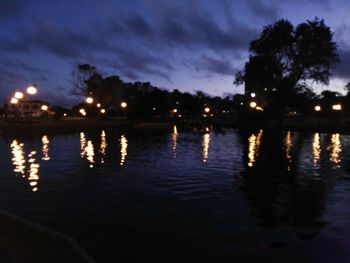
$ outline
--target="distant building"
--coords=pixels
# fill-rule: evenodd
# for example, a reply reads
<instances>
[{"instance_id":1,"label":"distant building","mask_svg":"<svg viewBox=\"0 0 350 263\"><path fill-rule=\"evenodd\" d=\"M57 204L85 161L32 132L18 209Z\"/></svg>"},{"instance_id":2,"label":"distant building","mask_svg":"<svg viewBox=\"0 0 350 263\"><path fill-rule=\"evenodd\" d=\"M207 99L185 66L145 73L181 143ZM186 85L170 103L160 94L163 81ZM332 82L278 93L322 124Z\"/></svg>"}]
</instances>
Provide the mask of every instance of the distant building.
<instances>
[{"instance_id":1,"label":"distant building","mask_svg":"<svg viewBox=\"0 0 350 263\"><path fill-rule=\"evenodd\" d=\"M9 101L7 102L5 107L6 111L5 113L7 117L36 118L53 115L53 113L49 108L49 103L45 101L41 100L37 100L23 101L19 100L18 103L14 104Z\"/></svg>"}]
</instances>

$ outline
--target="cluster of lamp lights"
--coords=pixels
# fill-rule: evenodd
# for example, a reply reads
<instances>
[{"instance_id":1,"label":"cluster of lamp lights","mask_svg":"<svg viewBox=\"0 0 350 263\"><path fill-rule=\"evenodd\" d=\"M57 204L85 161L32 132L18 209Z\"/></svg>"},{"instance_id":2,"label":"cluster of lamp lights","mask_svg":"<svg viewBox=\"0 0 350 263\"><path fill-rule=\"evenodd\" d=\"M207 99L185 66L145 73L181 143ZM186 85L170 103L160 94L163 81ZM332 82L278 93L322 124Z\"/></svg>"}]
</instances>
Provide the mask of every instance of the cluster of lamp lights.
<instances>
[{"instance_id":1,"label":"cluster of lamp lights","mask_svg":"<svg viewBox=\"0 0 350 263\"><path fill-rule=\"evenodd\" d=\"M341 104L336 104L332 105L332 110L337 111L341 111L342 109L342 108ZM322 109L320 105L316 105L314 108L315 111L318 112L322 111Z\"/></svg>"},{"instance_id":2,"label":"cluster of lamp lights","mask_svg":"<svg viewBox=\"0 0 350 263\"><path fill-rule=\"evenodd\" d=\"M255 101L251 101L253 102L250 102L249 106L254 109L259 111L263 111L264 109L262 107L258 106L256 102Z\"/></svg>"},{"instance_id":3,"label":"cluster of lamp lights","mask_svg":"<svg viewBox=\"0 0 350 263\"><path fill-rule=\"evenodd\" d=\"M96 107L100 109L99 111L101 114L105 114L107 112L106 109L102 108L100 107L102 107L101 103L98 103L97 102ZM86 103L90 104L90 105L94 103L94 99L92 97L88 97L85 99ZM85 109L84 108L80 108L79 111L80 114L84 116L88 115L87 114ZM121 108L125 109L127 107L127 103L124 101L120 103Z\"/></svg>"},{"instance_id":4,"label":"cluster of lamp lights","mask_svg":"<svg viewBox=\"0 0 350 263\"><path fill-rule=\"evenodd\" d=\"M206 117L208 113L209 114L211 110L209 107L205 107L204 109L204 113L206 113L202 115L205 117ZM178 114L178 109L174 108L172 111L172 113L176 114L177 112ZM178 117L180 117L183 115L179 114ZM178 104L178 102L175 103ZM155 110L155 108L152 109ZM213 116L213 114L210 115Z\"/></svg>"},{"instance_id":5,"label":"cluster of lamp lights","mask_svg":"<svg viewBox=\"0 0 350 263\"><path fill-rule=\"evenodd\" d=\"M10 103L13 104L18 104L24 97L25 96L23 92L18 91L17 90L12 98L11 97ZM26 90L26 92L27 94L32 96L37 94L38 91L36 87L34 86L29 86ZM42 105L41 108L41 110L46 111L50 108L46 105Z\"/></svg>"}]
</instances>

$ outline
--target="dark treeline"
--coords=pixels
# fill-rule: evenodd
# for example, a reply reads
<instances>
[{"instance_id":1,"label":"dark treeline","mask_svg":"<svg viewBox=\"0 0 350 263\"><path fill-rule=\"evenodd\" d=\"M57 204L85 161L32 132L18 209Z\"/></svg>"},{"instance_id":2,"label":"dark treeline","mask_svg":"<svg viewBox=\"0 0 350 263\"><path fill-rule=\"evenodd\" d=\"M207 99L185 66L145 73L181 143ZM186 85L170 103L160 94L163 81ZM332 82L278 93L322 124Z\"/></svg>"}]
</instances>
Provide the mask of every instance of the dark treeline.
<instances>
[{"instance_id":1,"label":"dark treeline","mask_svg":"<svg viewBox=\"0 0 350 263\"><path fill-rule=\"evenodd\" d=\"M86 109L88 116L113 116L126 117L129 119L139 119L141 120L175 118L192 118L209 117L221 115L229 116L237 112L239 104L235 103L232 97L220 98L222 97L211 97L199 90L194 94L177 90L170 91L158 88L152 85L148 82L125 82L118 76L109 76L105 77L97 71L95 67L88 64L81 64L73 74L74 80L74 88L73 93L84 97L85 98L92 97L93 103L88 103L84 102L73 107L73 113L78 114L81 108ZM101 115L101 109L106 109L105 113ZM121 105L124 102L127 106L123 108Z\"/></svg>"}]
</instances>

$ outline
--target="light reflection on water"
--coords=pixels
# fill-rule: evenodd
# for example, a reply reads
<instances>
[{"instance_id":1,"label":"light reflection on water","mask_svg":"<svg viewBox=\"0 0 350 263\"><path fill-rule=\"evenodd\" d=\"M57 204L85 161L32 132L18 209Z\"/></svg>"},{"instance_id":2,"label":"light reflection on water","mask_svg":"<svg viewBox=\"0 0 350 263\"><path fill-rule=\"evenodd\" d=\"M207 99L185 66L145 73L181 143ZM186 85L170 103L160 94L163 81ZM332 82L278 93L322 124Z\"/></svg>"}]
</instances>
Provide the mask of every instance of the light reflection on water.
<instances>
[{"instance_id":1,"label":"light reflection on water","mask_svg":"<svg viewBox=\"0 0 350 263\"><path fill-rule=\"evenodd\" d=\"M176 159L176 155L177 141L178 135L177 126L175 125L173 126L172 141L172 146L173 158Z\"/></svg>"},{"instance_id":2,"label":"light reflection on water","mask_svg":"<svg viewBox=\"0 0 350 263\"><path fill-rule=\"evenodd\" d=\"M12 150L12 156L13 154L12 160L14 168L14 172L16 173L20 173L23 177L25 173L25 154L23 150L23 143L18 143L18 141L14 139L10 146Z\"/></svg>"},{"instance_id":3,"label":"light reflection on water","mask_svg":"<svg viewBox=\"0 0 350 263\"><path fill-rule=\"evenodd\" d=\"M127 153L128 141L125 136L126 135L121 135L120 140L120 148L121 146L120 154L121 152L120 164L121 166L124 165L126 159Z\"/></svg>"},{"instance_id":4,"label":"light reflection on water","mask_svg":"<svg viewBox=\"0 0 350 263\"><path fill-rule=\"evenodd\" d=\"M101 135L101 139L100 152L102 156L101 157L101 163L104 163L104 158L106 154L107 144L106 139L106 135L104 130L102 130Z\"/></svg>"},{"instance_id":5,"label":"light reflection on water","mask_svg":"<svg viewBox=\"0 0 350 263\"><path fill-rule=\"evenodd\" d=\"M285 242L284 251L303 245L305 235L311 245L317 239L322 228L333 234L332 223L342 226L338 220L347 220L350 213L347 202L350 198L349 155L346 150L350 143L350 135L310 133L305 134L289 131L280 135L279 141L267 131L243 132L232 130L217 131L204 129L202 134L179 131L175 125L170 133L154 136L144 136L118 131L83 132L67 136L44 136L32 139L12 138L1 146L4 153L9 150L9 156L0 156L0 163L9 162L9 167L3 167L17 184L5 184L6 180L11 181L6 175L0 178L0 206L34 220L49 225L60 226L63 231L76 237L84 242L87 231L98 225L98 231L89 233L92 239L103 236L104 242L101 249L87 245L89 251L95 251L98 257L106 253L113 257L113 245L118 244L123 255L129 252L124 238L145 231L145 242L138 246L141 255L147 255L146 248L169 244L181 250L181 241L188 247L197 247L204 255L210 244L214 254L224 250L223 254L246 248L259 244L270 249L270 244ZM163 244L160 240L169 240L167 235L178 236L180 241L168 241ZM19 196L20 180L27 188ZM247 232L255 234L242 241L242 236L247 236ZM13 174L24 176L24 180L16 179ZM309 176L315 171L323 176ZM198 243L198 239L205 244L202 249ZM332 240L328 242L326 237L325 245L332 245ZM281 236L291 238L280 241Z\"/></svg>"},{"instance_id":6,"label":"light reflection on water","mask_svg":"<svg viewBox=\"0 0 350 263\"><path fill-rule=\"evenodd\" d=\"M340 156L341 151L342 151L341 147L340 136L337 132L336 134L332 134L331 139L331 145L329 146L330 154L330 160L336 164L338 165L341 161Z\"/></svg>"},{"instance_id":7,"label":"light reflection on water","mask_svg":"<svg viewBox=\"0 0 350 263\"><path fill-rule=\"evenodd\" d=\"M50 142L47 135L44 135L42 138L42 153L43 155L42 160L48 161L49 159L50 161L49 152L49 142Z\"/></svg>"},{"instance_id":8,"label":"light reflection on water","mask_svg":"<svg viewBox=\"0 0 350 263\"><path fill-rule=\"evenodd\" d=\"M203 136L202 143L203 150L202 154L203 158L203 162L207 162L207 160L209 156L210 137L210 133L208 129L210 128L206 128L206 132Z\"/></svg>"},{"instance_id":9,"label":"light reflection on water","mask_svg":"<svg viewBox=\"0 0 350 263\"><path fill-rule=\"evenodd\" d=\"M321 150L320 141L320 137L319 133L315 133L313 137L312 150L313 148L313 165L316 166L320 158Z\"/></svg>"},{"instance_id":10,"label":"light reflection on water","mask_svg":"<svg viewBox=\"0 0 350 263\"><path fill-rule=\"evenodd\" d=\"M36 151L32 151L28 156L29 159L28 162L30 165L29 169L29 173L28 180L33 192L39 191L38 190L39 172L40 164L37 163L36 156Z\"/></svg>"},{"instance_id":11,"label":"light reflection on water","mask_svg":"<svg viewBox=\"0 0 350 263\"><path fill-rule=\"evenodd\" d=\"M292 160L292 156L291 153L293 144L292 143L292 138L291 131L288 131L286 136L285 143L285 151L287 162L287 170L290 171L291 167Z\"/></svg>"},{"instance_id":12,"label":"light reflection on water","mask_svg":"<svg viewBox=\"0 0 350 263\"><path fill-rule=\"evenodd\" d=\"M256 134L258 135L253 134L252 133L248 139L249 146L248 144L248 166L252 168L259 154L259 150L263 133L263 130L258 130L260 131Z\"/></svg>"}]
</instances>

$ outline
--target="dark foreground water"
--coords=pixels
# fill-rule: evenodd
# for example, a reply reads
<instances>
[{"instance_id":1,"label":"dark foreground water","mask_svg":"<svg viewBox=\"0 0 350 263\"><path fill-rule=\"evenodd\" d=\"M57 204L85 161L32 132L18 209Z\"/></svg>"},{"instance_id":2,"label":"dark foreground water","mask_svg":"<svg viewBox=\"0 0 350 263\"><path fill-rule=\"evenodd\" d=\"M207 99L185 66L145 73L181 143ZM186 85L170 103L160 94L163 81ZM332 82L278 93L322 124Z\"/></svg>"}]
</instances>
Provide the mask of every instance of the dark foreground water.
<instances>
[{"instance_id":1,"label":"dark foreground water","mask_svg":"<svg viewBox=\"0 0 350 263\"><path fill-rule=\"evenodd\" d=\"M208 133L181 132L175 129L173 133L146 135L111 130L51 136L2 136L0 140L0 209L9 211L24 218L72 236L99 262L121 262L142 261L183 262L204 260L232 262L350 262L350 135L286 132L279 134L261 130L246 132L231 130L214 131L208 128Z\"/></svg>"}]
</instances>

